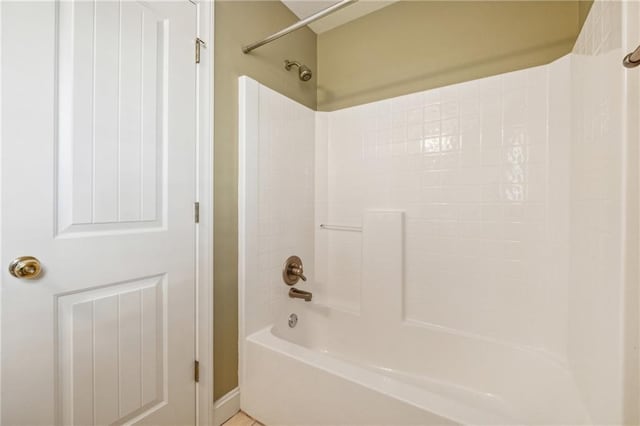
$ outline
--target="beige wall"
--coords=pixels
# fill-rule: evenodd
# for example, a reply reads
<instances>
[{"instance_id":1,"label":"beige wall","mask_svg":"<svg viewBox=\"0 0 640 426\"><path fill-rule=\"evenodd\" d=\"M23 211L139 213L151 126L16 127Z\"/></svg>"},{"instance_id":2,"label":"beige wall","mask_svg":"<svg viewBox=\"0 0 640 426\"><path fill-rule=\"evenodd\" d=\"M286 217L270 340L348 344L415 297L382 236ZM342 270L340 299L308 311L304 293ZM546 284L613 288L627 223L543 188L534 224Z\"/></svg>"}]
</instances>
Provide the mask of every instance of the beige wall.
<instances>
[{"instance_id":1,"label":"beige wall","mask_svg":"<svg viewBox=\"0 0 640 426\"><path fill-rule=\"evenodd\" d=\"M307 83L300 82L295 72L286 72L282 66L285 59L298 60L316 71L316 36L310 29L303 29L245 56L241 51L241 46L252 42L293 23L298 19L279 1L216 1L215 6L215 108L214 115L215 137L215 206L214 247L215 251L214 268L214 373L215 377L214 396L217 399L237 386L238 355L237 248L237 236L238 102L237 78L241 75L247 75L301 103L315 109L316 105L316 92L315 79Z\"/></svg>"},{"instance_id":2,"label":"beige wall","mask_svg":"<svg viewBox=\"0 0 640 426\"><path fill-rule=\"evenodd\" d=\"M318 109L328 111L382 99L547 63L571 51L579 30L580 13L586 16L585 7L580 8L577 1L402 1L318 36Z\"/></svg>"}]
</instances>

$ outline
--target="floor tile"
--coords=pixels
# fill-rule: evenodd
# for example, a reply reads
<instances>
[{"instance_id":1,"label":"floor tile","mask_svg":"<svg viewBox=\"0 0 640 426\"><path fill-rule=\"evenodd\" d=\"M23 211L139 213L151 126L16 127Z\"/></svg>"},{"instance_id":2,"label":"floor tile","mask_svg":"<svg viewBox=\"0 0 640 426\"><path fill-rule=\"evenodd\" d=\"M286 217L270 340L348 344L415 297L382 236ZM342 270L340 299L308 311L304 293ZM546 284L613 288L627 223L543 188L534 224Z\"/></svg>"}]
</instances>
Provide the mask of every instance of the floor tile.
<instances>
[{"instance_id":1,"label":"floor tile","mask_svg":"<svg viewBox=\"0 0 640 426\"><path fill-rule=\"evenodd\" d=\"M234 416L222 425L224 426L265 426L265 425L255 420L243 412L239 412Z\"/></svg>"}]
</instances>

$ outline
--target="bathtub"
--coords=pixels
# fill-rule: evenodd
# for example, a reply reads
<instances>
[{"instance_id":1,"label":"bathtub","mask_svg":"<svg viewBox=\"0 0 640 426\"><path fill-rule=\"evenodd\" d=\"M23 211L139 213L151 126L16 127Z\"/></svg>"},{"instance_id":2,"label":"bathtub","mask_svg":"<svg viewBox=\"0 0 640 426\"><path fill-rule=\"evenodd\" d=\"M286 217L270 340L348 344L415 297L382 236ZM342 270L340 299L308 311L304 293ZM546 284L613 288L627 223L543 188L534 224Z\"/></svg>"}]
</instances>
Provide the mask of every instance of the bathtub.
<instances>
[{"instance_id":1,"label":"bathtub","mask_svg":"<svg viewBox=\"0 0 640 426\"><path fill-rule=\"evenodd\" d=\"M475 424L588 424L589 419L568 369L559 361L530 349L517 347L436 327L402 322L392 330L384 330L385 339L377 339L370 334L371 327L360 316L327 307L321 304L299 302L288 305L299 320L294 328L288 327L288 315L284 315L274 325L249 335L243 343L244 380L242 384L241 405L250 415L269 425L410 425Z\"/></svg>"},{"instance_id":2,"label":"bathtub","mask_svg":"<svg viewBox=\"0 0 640 426\"><path fill-rule=\"evenodd\" d=\"M392 210L371 210L364 213L362 237L362 283L359 306L351 312L326 302L322 291L327 285L321 280L301 284L303 289L316 292L312 303L286 298L286 287L274 276L270 325L245 334L241 342L241 408L268 425L356 425L529 424L582 424L591 422L569 368L563 359L539 349L413 320L406 315L403 276L404 212ZM255 317L261 304L252 299L260 292L244 292L240 295L246 303L242 312L247 320ZM288 327L289 314L297 314L296 327ZM261 276L254 274L248 282L260 284Z\"/></svg>"}]
</instances>

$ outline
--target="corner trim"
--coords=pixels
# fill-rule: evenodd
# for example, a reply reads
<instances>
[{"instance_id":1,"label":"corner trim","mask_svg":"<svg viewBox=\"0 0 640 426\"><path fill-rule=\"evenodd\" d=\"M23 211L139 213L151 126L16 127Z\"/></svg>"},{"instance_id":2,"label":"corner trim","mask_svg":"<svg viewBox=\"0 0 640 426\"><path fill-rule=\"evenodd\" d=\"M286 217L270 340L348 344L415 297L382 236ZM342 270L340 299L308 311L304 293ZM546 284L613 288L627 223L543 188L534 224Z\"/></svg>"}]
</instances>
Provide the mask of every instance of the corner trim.
<instances>
[{"instance_id":1,"label":"corner trim","mask_svg":"<svg viewBox=\"0 0 640 426\"><path fill-rule=\"evenodd\" d=\"M240 389L237 387L226 394L213 404L213 426L220 426L240 411Z\"/></svg>"},{"instance_id":2,"label":"corner trim","mask_svg":"<svg viewBox=\"0 0 640 426\"><path fill-rule=\"evenodd\" d=\"M206 42L208 49L203 49L199 65L195 65L197 82L197 100L198 104L197 131L198 144L197 153L197 185L195 202L199 202L200 210L200 220L196 227L196 254L197 258L196 271L196 332L195 355L200 367L200 380L196 386L196 426L209 426L213 424L213 301L213 136L213 104L214 98L213 87L214 3L208 0L188 0L196 6L197 14L197 27L195 36Z\"/></svg>"}]
</instances>

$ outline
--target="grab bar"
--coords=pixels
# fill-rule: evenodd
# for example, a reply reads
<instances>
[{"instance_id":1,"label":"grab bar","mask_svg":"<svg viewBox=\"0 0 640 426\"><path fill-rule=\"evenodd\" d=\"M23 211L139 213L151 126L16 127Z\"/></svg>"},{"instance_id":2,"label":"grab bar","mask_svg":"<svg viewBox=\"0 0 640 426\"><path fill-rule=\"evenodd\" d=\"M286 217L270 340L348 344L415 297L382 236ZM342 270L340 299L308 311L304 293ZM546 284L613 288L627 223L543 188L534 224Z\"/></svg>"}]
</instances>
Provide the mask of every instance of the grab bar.
<instances>
[{"instance_id":1,"label":"grab bar","mask_svg":"<svg viewBox=\"0 0 640 426\"><path fill-rule=\"evenodd\" d=\"M320 228L326 230L344 231L351 232L362 232L362 227L351 226L341 225L336 225L320 224Z\"/></svg>"}]
</instances>

